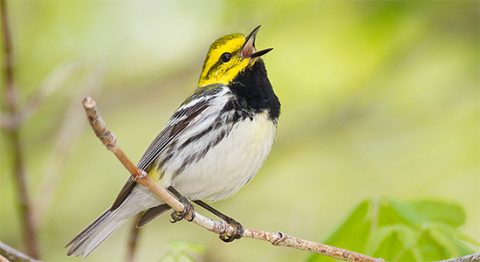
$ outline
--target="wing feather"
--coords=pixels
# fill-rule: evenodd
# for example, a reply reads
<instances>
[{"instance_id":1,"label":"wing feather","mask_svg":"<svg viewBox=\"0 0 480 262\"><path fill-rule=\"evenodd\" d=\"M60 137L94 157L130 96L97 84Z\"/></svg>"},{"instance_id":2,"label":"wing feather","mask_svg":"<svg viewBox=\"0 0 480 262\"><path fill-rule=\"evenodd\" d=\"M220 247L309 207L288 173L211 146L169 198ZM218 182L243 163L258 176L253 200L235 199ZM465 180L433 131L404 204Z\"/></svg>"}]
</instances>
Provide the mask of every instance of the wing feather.
<instances>
[{"instance_id":1,"label":"wing feather","mask_svg":"<svg viewBox=\"0 0 480 262\"><path fill-rule=\"evenodd\" d=\"M213 86L196 92L179 107L170 120L166 127L152 142L140 160L137 166L138 168L147 172L154 166L152 165L164 149L181 134L186 127L209 106L209 102L213 95L217 93L222 86L220 85L211 85ZM131 176L122 188L110 209L112 211L119 207L128 196L137 183ZM202 95L207 98L210 97L210 99L197 99ZM194 100L198 100L193 103Z\"/></svg>"}]
</instances>

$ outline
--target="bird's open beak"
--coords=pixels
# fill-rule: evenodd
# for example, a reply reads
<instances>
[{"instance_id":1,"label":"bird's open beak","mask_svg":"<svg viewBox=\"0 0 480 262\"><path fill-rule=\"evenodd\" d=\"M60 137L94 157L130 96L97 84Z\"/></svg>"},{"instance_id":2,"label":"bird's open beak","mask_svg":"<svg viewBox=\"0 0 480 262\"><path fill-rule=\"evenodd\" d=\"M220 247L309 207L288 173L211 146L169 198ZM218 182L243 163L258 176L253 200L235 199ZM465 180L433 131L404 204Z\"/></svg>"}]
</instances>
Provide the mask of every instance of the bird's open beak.
<instances>
[{"instance_id":1,"label":"bird's open beak","mask_svg":"<svg viewBox=\"0 0 480 262\"><path fill-rule=\"evenodd\" d=\"M261 26L259 25L247 36L242 48L240 52L240 56L243 58L252 58L259 57L267 53L273 49L274 48L268 48L260 51L256 51L255 47L255 43L256 35L259 30Z\"/></svg>"}]
</instances>

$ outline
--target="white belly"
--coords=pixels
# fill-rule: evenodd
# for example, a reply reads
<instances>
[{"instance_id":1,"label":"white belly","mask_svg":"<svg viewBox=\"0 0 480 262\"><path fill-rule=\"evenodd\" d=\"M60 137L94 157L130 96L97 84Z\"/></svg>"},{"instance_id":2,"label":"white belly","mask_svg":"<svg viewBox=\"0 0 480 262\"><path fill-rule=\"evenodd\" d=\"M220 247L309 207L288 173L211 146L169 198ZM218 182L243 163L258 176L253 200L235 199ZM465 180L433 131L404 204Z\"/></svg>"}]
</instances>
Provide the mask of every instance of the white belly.
<instances>
[{"instance_id":1,"label":"white belly","mask_svg":"<svg viewBox=\"0 0 480 262\"><path fill-rule=\"evenodd\" d=\"M255 175L262 165L269 153L274 140L276 128L275 124L269 119L266 113L262 113L255 116L253 120L247 119L243 120L235 125L227 136L220 142L209 150L202 159L189 165L180 173L174 175L175 168L166 168L164 175L164 183L166 187L172 185L183 195L193 200L198 199L213 201L220 200L228 197L235 193ZM175 167L175 163L169 163L170 166Z\"/></svg>"}]
</instances>

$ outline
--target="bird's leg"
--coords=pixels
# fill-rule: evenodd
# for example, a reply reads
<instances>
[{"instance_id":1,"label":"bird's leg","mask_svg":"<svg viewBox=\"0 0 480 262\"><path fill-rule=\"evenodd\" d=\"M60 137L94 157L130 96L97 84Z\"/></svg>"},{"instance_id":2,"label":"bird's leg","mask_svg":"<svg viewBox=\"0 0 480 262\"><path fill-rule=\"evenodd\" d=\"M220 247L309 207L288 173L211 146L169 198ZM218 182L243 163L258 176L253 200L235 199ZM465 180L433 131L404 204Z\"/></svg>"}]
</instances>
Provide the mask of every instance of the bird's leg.
<instances>
[{"instance_id":1,"label":"bird's leg","mask_svg":"<svg viewBox=\"0 0 480 262\"><path fill-rule=\"evenodd\" d=\"M206 203L200 200L194 200L194 202L210 212L220 218L226 222L235 229L232 235L226 233L219 235L219 237L222 241L227 242L231 242L236 239L240 239L243 235L244 230L242 225L238 222L232 218L226 215L215 209Z\"/></svg>"},{"instance_id":2,"label":"bird's leg","mask_svg":"<svg viewBox=\"0 0 480 262\"><path fill-rule=\"evenodd\" d=\"M183 220L185 217L188 221L192 221L194 218L194 214L195 214L193 205L191 204L189 200L178 192L174 187L170 186L169 185L168 190L175 195L184 206L184 209L180 212L174 211L171 215L172 220L169 222L174 223Z\"/></svg>"}]
</instances>

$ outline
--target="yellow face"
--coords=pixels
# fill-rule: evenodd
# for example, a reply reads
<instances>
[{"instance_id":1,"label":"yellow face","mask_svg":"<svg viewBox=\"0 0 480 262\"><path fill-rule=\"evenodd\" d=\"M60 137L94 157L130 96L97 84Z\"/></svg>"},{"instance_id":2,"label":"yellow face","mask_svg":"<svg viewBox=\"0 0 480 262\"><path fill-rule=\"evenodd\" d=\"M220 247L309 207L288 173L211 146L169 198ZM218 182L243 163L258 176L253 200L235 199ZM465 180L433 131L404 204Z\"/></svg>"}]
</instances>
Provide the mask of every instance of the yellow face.
<instances>
[{"instance_id":1,"label":"yellow face","mask_svg":"<svg viewBox=\"0 0 480 262\"><path fill-rule=\"evenodd\" d=\"M199 81L199 87L204 87L211 84L228 84L241 72L249 66L250 62L256 60L249 57L244 57L240 55L246 39L244 35L240 34L232 34L223 37L217 40L212 44L205 60L201 75Z\"/></svg>"}]
</instances>

